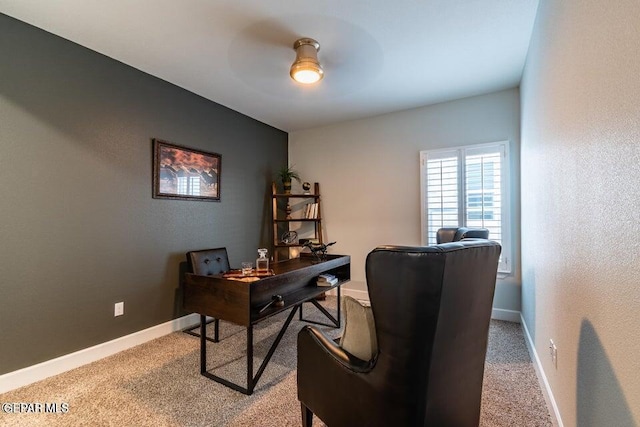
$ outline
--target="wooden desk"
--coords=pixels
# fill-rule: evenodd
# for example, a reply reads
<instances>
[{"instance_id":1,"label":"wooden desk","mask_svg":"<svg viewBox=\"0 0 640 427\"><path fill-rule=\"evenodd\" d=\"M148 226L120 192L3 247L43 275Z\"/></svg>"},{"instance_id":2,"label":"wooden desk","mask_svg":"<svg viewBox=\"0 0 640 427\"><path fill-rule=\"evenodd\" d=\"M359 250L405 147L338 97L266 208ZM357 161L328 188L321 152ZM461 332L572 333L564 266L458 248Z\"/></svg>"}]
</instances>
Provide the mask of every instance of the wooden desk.
<instances>
[{"instance_id":1,"label":"wooden desk","mask_svg":"<svg viewBox=\"0 0 640 427\"><path fill-rule=\"evenodd\" d=\"M302 254L300 258L278 262L271 265L275 275L252 282L247 282L225 279L221 275L209 276L201 276L186 273L184 291L184 305L185 310L201 314L200 344L201 374L242 393L250 395L267 365L295 314L299 310L301 320L306 320L302 318L302 303L311 301L333 324L329 326L340 327L340 286L350 280L350 256L342 255L327 255L325 262L317 262L312 255ZM247 327L247 384L246 388L210 373L206 368L206 315ZM257 374L253 377L253 326L261 321L289 309L292 310L258 370ZM333 288L337 288L338 297L337 306L337 319L316 301L315 297ZM316 282L317 275L330 272L340 280L333 287L317 287ZM284 306L272 306L261 312L260 310L271 301L274 294L283 296Z\"/></svg>"}]
</instances>

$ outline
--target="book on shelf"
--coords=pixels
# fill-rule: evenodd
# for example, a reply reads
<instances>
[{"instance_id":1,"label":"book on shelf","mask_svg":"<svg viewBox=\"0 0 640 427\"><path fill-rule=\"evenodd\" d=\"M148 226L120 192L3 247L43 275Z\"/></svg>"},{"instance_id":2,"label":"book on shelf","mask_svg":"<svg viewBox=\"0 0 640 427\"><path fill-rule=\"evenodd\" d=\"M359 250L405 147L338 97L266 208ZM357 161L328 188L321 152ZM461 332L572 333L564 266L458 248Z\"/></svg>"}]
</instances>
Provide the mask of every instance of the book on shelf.
<instances>
[{"instance_id":1,"label":"book on shelf","mask_svg":"<svg viewBox=\"0 0 640 427\"><path fill-rule=\"evenodd\" d=\"M319 208L317 208L318 204L316 203L307 203L304 207L303 218L308 219L314 219L316 214L315 215L315 211Z\"/></svg>"},{"instance_id":2,"label":"book on shelf","mask_svg":"<svg viewBox=\"0 0 640 427\"><path fill-rule=\"evenodd\" d=\"M305 205L303 212L303 218L308 219L317 219L318 203L309 203Z\"/></svg>"},{"instance_id":3,"label":"book on shelf","mask_svg":"<svg viewBox=\"0 0 640 427\"><path fill-rule=\"evenodd\" d=\"M329 287L333 286L338 283L338 278L330 274L326 273L319 275L316 282L318 286L322 286Z\"/></svg>"}]
</instances>

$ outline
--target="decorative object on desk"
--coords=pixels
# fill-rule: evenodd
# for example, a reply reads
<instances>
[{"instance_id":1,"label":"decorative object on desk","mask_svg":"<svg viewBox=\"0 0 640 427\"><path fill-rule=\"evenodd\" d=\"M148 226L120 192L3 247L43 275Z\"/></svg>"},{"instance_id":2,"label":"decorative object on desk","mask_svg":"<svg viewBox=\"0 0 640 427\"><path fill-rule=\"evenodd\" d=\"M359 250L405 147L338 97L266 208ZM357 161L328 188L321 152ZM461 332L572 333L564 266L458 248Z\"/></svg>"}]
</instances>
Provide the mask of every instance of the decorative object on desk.
<instances>
[{"instance_id":1,"label":"decorative object on desk","mask_svg":"<svg viewBox=\"0 0 640 427\"><path fill-rule=\"evenodd\" d=\"M271 306L277 306L281 307L284 306L284 300L282 296L280 295L273 295L271 301L259 310L259 313L261 313Z\"/></svg>"},{"instance_id":2,"label":"decorative object on desk","mask_svg":"<svg viewBox=\"0 0 640 427\"><path fill-rule=\"evenodd\" d=\"M289 258L292 259L300 258L300 248L298 243L297 246L291 246L289 252Z\"/></svg>"},{"instance_id":3,"label":"decorative object on desk","mask_svg":"<svg viewBox=\"0 0 640 427\"><path fill-rule=\"evenodd\" d=\"M241 269L243 276L250 276L252 272L253 264L250 262L243 262L241 263L242 271Z\"/></svg>"},{"instance_id":4,"label":"decorative object on desk","mask_svg":"<svg viewBox=\"0 0 640 427\"><path fill-rule=\"evenodd\" d=\"M304 192L304 194L310 194L309 191L311 187L311 184L309 182L305 182L302 184L302 188Z\"/></svg>"},{"instance_id":5,"label":"decorative object on desk","mask_svg":"<svg viewBox=\"0 0 640 427\"><path fill-rule=\"evenodd\" d=\"M231 277L225 278L228 280L244 282L250 283L251 282L255 282L261 280L261 279L262 278L257 276L252 273L251 275L247 276L241 276Z\"/></svg>"},{"instance_id":6,"label":"decorative object on desk","mask_svg":"<svg viewBox=\"0 0 640 427\"><path fill-rule=\"evenodd\" d=\"M153 138L153 198L210 201L220 201L220 176L221 154L207 152L176 145Z\"/></svg>"},{"instance_id":7,"label":"decorative object on desk","mask_svg":"<svg viewBox=\"0 0 640 427\"><path fill-rule=\"evenodd\" d=\"M282 235L281 240L281 242L285 244L292 244L296 243L298 235L296 231L287 231Z\"/></svg>"},{"instance_id":8,"label":"decorative object on desk","mask_svg":"<svg viewBox=\"0 0 640 427\"><path fill-rule=\"evenodd\" d=\"M287 203L285 210L285 215L286 213L285 219L289 220L292 219L291 215L292 209L290 203Z\"/></svg>"},{"instance_id":9,"label":"decorative object on desk","mask_svg":"<svg viewBox=\"0 0 640 427\"><path fill-rule=\"evenodd\" d=\"M242 273L242 270L232 270L228 271L222 275L223 278L231 280L239 280L243 282L250 282L262 279L266 277L274 276L275 274L271 269L264 271L257 271L254 269L252 269L248 276Z\"/></svg>"},{"instance_id":10,"label":"decorative object on desk","mask_svg":"<svg viewBox=\"0 0 640 427\"><path fill-rule=\"evenodd\" d=\"M283 166L278 172L278 176L283 183L284 193L289 195L291 192L291 184L293 178L298 182L302 181L299 176L298 172L293 169L293 166Z\"/></svg>"},{"instance_id":11,"label":"decorative object on desk","mask_svg":"<svg viewBox=\"0 0 640 427\"><path fill-rule=\"evenodd\" d=\"M336 243L335 241L327 244L315 244L308 240L303 246L309 248L313 255L316 257L317 261L322 261L326 260L326 254L328 247L333 245Z\"/></svg>"},{"instance_id":12,"label":"decorative object on desk","mask_svg":"<svg viewBox=\"0 0 640 427\"><path fill-rule=\"evenodd\" d=\"M257 260L256 261L256 270L258 273L268 271L269 269L269 259L267 258L267 254L268 250L265 248L259 248L258 251L259 256Z\"/></svg>"}]
</instances>

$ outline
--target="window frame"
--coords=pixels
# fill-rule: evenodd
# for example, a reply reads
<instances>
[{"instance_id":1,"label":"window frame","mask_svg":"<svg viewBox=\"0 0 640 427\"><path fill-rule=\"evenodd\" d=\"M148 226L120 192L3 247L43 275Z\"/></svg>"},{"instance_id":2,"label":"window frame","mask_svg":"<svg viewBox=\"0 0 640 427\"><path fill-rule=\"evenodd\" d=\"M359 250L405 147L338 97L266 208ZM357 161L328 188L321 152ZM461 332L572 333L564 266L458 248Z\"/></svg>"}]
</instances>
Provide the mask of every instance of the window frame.
<instances>
[{"instance_id":1,"label":"window frame","mask_svg":"<svg viewBox=\"0 0 640 427\"><path fill-rule=\"evenodd\" d=\"M453 157L457 158L458 227L465 226L467 214L466 200L468 196L466 187L465 170L467 156L501 151L501 168L500 185L501 207L500 211L501 217L501 242L502 249L501 258L498 268L498 273L511 274L513 270L511 236L511 231L513 219L511 212L511 193L510 184L511 180L509 140L467 145L420 151L421 235L421 245L429 245L428 238L429 225L428 220L429 211L427 204L427 160L434 160Z\"/></svg>"}]
</instances>

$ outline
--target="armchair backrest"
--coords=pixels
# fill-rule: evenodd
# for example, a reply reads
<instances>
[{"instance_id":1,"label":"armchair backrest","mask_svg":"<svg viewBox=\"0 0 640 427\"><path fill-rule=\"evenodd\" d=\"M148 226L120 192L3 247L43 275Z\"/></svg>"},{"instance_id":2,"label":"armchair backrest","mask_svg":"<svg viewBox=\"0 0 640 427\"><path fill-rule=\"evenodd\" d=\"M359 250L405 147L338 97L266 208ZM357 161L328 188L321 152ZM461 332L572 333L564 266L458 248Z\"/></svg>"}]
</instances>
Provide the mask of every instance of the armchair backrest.
<instances>
[{"instance_id":1,"label":"armchair backrest","mask_svg":"<svg viewBox=\"0 0 640 427\"><path fill-rule=\"evenodd\" d=\"M372 309L375 320L379 352L374 366L370 373L372 383L385 390L388 414L394 419L414 425L478 425L479 420L483 374L500 247L498 243L487 240L468 240L425 247L382 246L369 253L366 262L366 275Z\"/></svg>"},{"instance_id":2,"label":"armchair backrest","mask_svg":"<svg viewBox=\"0 0 640 427\"><path fill-rule=\"evenodd\" d=\"M189 271L197 275L208 275L221 274L230 270L230 266L226 248L222 247L223 248L208 249L195 251L191 251L186 254Z\"/></svg>"},{"instance_id":3,"label":"armchair backrest","mask_svg":"<svg viewBox=\"0 0 640 427\"><path fill-rule=\"evenodd\" d=\"M489 239L489 230L485 228L450 227L437 229L436 236L436 240L437 244L459 241L468 238L474 238Z\"/></svg>"}]
</instances>

